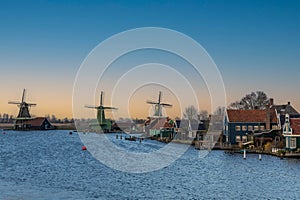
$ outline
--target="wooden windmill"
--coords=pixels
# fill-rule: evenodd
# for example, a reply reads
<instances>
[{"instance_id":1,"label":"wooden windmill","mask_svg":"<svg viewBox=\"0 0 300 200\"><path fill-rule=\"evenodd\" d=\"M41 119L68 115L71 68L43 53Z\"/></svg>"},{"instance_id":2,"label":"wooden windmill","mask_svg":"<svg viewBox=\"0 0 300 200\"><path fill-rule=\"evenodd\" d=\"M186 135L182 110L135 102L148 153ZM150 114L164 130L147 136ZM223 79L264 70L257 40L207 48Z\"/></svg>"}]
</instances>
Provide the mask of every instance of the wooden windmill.
<instances>
[{"instance_id":1,"label":"wooden windmill","mask_svg":"<svg viewBox=\"0 0 300 200\"><path fill-rule=\"evenodd\" d=\"M31 116L29 112L29 108L32 106L36 106L36 104L32 103L28 103L25 101L26 95L26 89L23 89L23 92L21 102L11 101L8 102L8 104L16 104L19 108L19 112L17 118L18 119L31 119Z\"/></svg>"},{"instance_id":2,"label":"wooden windmill","mask_svg":"<svg viewBox=\"0 0 300 200\"><path fill-rule=\"evenodd\" d=\"M100 104L99 106L95 106L87 105L84 107L88 108L97 109L97 119L100 126L104 132L107 132L111 130L111 121L105 118L105 110L114 110L118 109L114 107L103 106L103 91L101 91L100 100Z\"/></svg>"},{"instance_id":3,"label":"wooden windmill","mask_svg":"<svg viewBox=\"0 0 300 200\"><path fill-rule=\"evenodd\" d=\"M158 100L157 102L151 101L147 101L148 105L149 104L155 105L155 110L153 118L154 117L162 117L162 107L172 107L172 105L167 103L163 103L161 102L162 98L162 93L163 92L159 91L159 95Z\"/></svg>"}]
</instances>

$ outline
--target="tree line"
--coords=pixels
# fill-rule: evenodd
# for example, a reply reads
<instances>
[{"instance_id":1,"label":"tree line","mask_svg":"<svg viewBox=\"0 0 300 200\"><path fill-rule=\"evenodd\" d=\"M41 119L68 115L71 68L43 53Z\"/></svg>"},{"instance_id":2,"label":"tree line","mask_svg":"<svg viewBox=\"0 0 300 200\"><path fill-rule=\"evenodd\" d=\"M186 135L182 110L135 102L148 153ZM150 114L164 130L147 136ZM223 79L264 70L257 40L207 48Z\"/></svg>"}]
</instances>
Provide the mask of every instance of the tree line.
<instances>
[{"instance_id":1,"label":"tree line","mask_svg":"<svg viewBox=\"0 0 300 200\"><path fill-rule=\"evenodd\" d=\"M266 108L269 103L269 99L266 93L262 91L255 91L257 92L252 92L248 94L247 94L238 101L233 102L227 107L228 109L245 110L253 110L257 109L262 110L266 109ZM192 105L187 107L186 107L183 114L184 119L201 121L199 120L206 120L210 117L207 110L199 110ZM219 107L211 114L218 115L220 115L225 112L225 108Z\"/></svg>"},{"instance_id":2,"label":"tree line","mask_svg":"<svg viewBox=\"0 0 300 200\"><path fill-rule=\"evenodd\" d=\"M14 119L13 115L10 115L6 113L1 114L0 112L0 123L13 123Z\"/></svg>"}]
</instances>

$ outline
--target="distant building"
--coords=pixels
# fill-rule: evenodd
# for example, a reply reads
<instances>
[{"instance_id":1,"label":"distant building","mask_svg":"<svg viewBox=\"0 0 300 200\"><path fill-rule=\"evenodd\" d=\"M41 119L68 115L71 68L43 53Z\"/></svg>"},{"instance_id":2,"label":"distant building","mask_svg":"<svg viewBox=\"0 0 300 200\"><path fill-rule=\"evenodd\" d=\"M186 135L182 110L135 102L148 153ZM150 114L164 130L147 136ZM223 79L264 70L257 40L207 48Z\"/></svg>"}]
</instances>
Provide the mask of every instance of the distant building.
<instances>
[{"instance_id":1,"label":"distant building","mask_svg":"<svg viewBox=\"0 0 300 200\"><path fill-rule=\"evenodd\" d=\"M14 125L14 128L17 130L51 130L55 128L49 121L47 118L43 117L38 117L36 118L29 118L31 119L25 118L24 119L18 118L16 121Z\"/></svg>"},{"instance_id":2,"label":"distant building","mask_svg":"<svg viewBox=\"0 0 300 200\"><path fill-rule=\"evenodd\" d=\"M274 104L274 100L272 97L270 100L270 104L271 108L277 109L276 110L276 111L279 116L281 128L283 126L285 122L285 117L287 113L289 116L289 118L300 118L300 113L292 106L290 102L287 102L287 104L283 104L279 105Z\"/></svg>"},{"instance_id":3,"label":"distant building","mask_svg":"<svg viewBox=\"0 0 300 200\"><path fill-rule=\"evenodd\" d=\"M299 149L300 147L300 118L290 118L289 114L286 114L285 118L285 122L283 128L283 134L285 141L285 148L288 150L295 151Z\"/></svg>"},{"instance_id":4,"label":"distant building","mask_svg":"<svg viewBox=\"0 0 300 200\"><path fill-rule=\"evenodd\" d=\"M148 136L157 136L161 135L162 137L166 137L173 136L174 134L174 132L175 122L167 117L161 117L157 118L149 119L149 120L145 122L145 131Z\"/></svg>"},{"instance_id":5,"label":"distant building","mask_svg":"<svg viewBox=\"0 0 300 200\"><path fill-rule=\"evenodd\" d=\"M237 144L241 142L248 142L250 136L256 133L260 133L267 132L271 130L279 130L279 120L277 116L277 112L275 108L268 108L265 110L230 110L230 109L226 111L224 127L224 131L223 131L225 138L225 142L232 144Z\"/></svg>"}]
</instances>

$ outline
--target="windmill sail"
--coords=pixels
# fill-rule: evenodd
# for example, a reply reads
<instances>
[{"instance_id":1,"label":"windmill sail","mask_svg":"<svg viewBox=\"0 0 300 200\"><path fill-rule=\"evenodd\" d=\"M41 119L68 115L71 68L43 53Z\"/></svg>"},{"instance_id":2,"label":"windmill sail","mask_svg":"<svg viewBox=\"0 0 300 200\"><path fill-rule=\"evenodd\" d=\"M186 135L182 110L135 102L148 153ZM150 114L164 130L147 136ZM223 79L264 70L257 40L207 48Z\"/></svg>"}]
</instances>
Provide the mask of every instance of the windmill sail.
<instances>
[{"instance_id":1,"label":"windmill sail","mask_svg":"<svg viewBox=\"0 0 300 200\"><path fill-rule=\"evenodd\" d=\"M155 112L154 113L154 117L162 117L162 107L172 107L172 105L167 103L163 103L161 102L162 100L162 93L163 92L159 91L158 101L157 102L153 101L146 101L146 103L153 105L154 105Z\"/></svg>"},{"instance_id":2,"label":"windmill sail","mask_svg":"<svg viewBox=\"0 0 300 200\"><path fill-rule=\"evenodd\" d=\"M26 95L26 89L23 89L22 98L21 97L21 102L11 101L8 102L8 104L14 104L18 105L19 109L20 107L19 112L17 118L23 118L28 119L26 118L31 118L30 112L29 111L29 107L34 106L35 106L37 105L32 103L28 103L25 101Z\"/></svg>"},{"instance_id":3,"label":"windmill sail","mask_svg":"<svg viewBox=\"0 0 300 200\"><path fill-rule=\"evenodd\" d=\"M99 124L104 131L109 131L111 128L111 124L109 119L108 121L105 117L105 110L114 110L118 109L114 107L103 106L103 99L104 95L103 91L101 91L100 98L100 104L99 106L91 105L87 105L84 107L89 108L96 109L97 111L97 119Z\"/></svg>"}]
</instances>

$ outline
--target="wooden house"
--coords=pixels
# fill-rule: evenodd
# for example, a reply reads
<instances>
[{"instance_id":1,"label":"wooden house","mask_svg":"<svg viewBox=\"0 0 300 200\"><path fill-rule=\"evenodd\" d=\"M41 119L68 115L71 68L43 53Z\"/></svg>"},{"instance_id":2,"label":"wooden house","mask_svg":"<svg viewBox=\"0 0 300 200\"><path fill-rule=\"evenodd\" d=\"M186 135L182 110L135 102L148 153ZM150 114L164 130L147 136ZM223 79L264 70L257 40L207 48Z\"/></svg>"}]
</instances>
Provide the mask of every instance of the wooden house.
<instances>
[{"instance_id":1,"label":"wooden house","mask_svg":"<svg viewBox=\"0 0 300 200\"><path fill-rule=\"evenodd\" d=\"M290 118L300 118L300 113L292 106L291 102L287 102L287 104L274 104L274 100L272 97L270 100L270 107L275 109L279 117L280 121L281 128L284 125L285 121L286 114L288 114Z\"/></svg>"},{"instance_id":2,"label":"wooden house","mask_svg":"<svg viewBox=\"0 0 300 200\"><path fill-rule=\"evenodd\" d=\"M279 118L278 120L276 109L272 108L268 108L264 110L227 110L225 115L224 128L223 133L225 137L225 142L231 144L238 144L242 142L245 143L252 139L254 133L264 132L268 132L271 130L276 130L280 129L279 124Z\"/></svg>"},{"instance_id":3,"label":"wooden house","mask_svg":"<svg viewBox=\"0 0 300 200\"><path fill-rule=\"evenodd\" d=\"M56 128L51 124L47 118L43 117L38 117L36 118L27 118L21 119L23 118L19 118L15 121L14 128L17 130L51 130Z\"/></svg>"},{"instance_id":4,"label":"wooden house","mask_svg":"<svg viewBox=\"0 0 300 200\"><path fill-rule=\"evenodd\" d=\"M300 149L300 118L289 118L291 117L287 114L286 113L285 123L283 127L283 134L285 141L285 148L288 150L293 151L298 151L296 150Z\"/></svg>"}]
</instances>

